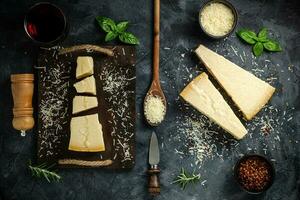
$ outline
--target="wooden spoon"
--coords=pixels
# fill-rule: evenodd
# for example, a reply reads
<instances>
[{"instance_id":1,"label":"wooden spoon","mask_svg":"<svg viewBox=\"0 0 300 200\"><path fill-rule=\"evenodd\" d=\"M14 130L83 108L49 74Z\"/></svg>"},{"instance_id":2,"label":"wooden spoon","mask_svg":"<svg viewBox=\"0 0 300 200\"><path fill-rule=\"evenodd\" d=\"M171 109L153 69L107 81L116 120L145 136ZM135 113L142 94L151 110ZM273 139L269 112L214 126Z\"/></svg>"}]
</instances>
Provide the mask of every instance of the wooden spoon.
<instances>
[{"instance_id":1,"label":"wooden spoon","mask_svg":"<svg viewBox=\"0 0 300 200\"><path fill-rule=\"evenodd\" d=\"M159 42L160 22L160 0L154 0L154 35L153 54L153 78L152 83L149 90L148 91L144 100L144 112L145 110L145 103L148 97L151 96L160 97L165 107L165 114L167 108L166 99L160 85L159 74L159 47L160 49ZM156 126L160 124L160 122L155 124L151 123L146 117L147 122L152 126Z\"/></svg>"}]
</instances>

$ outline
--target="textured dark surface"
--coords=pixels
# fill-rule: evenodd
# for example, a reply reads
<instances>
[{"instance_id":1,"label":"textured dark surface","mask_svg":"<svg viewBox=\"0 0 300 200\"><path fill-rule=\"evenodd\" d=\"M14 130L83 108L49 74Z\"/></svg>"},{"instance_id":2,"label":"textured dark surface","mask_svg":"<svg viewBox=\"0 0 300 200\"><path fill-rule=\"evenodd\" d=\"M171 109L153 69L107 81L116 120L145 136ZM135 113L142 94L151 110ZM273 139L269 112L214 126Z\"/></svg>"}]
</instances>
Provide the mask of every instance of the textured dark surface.
<instances>
[{"instance_id":1,"label":"textured dark surface","mask_svg":"<svg viewBox=\"0 0 300 200\"><path fill-rule=\"evenodd\" d=\"M224 199L228 200L247 199L255 199L276 200L283 199L294 200L299 199L300 170L300 152L299 143L300 117L299 90L300 70L299 66L300 44L300 28L299 21L300 13L298 0L236 0L232 1L239 13L239 20L237 28L244 27L249 27L257 31L260 27L265 26L271 29L273 37L277 38L284 48L284 52L273 54L265 54L257 60L251 57L250 47L243 44L233 35L227 39L218 41L209 40L201 33L197 20L197 12L203 1L189 0L161 0L161 75L162 85L169 103L167 117L163 124L156 129L159 140L165 144L161 151L161 184L162 194L156 199L192 200L196 199L211 200ZM63 45L70 45L82 43L102 43L104 36L96 25L94 18L98 15L109 16L117 20L127 19L132 23L130 29L140 38L141 43L137 48L137 90L136 95L137 117L136 148L136 165L132 171L118 172L96 169L67 169L59 172L63 177L63 182L50 184L45 181L32 178L27 168L28 160L35 160L36 150L36 130L30 131L26 137L22 138L11 126L12 112L12 101L9 78L11 73L32 72L36 62L37 50L25 35L22 22L25 12L36 1L0 0L0 7L0 115L1 128L0 135L0 199L121 199L148 199L146 170L147 166L147 147L152 129L145 124L142 113L142 101L150 83L151 71L152 1L86 0L53 1L61 7L67 14L70 22L70 32ZM224 157L224 162L217 158L212 160L208 159L201 168L190 166L194 162L192 156L187 155L182 158L173 150L182 146L186 142L174 140L175 135L181 135L176 126L178 116L189 115L188 111L179 110L178 94L191 78L199 73L198 60L192 51L199 43L203 43L250 71L254 70L253 60L260 66L265 66L265 60L270 60L271 64L266 68L264 73L259 74L262 79L266 80L271 74L277 78L272 84L278 89L276 93L269 104L280 110L274 114L283 120L284 111L288 112L292 119L277 126L278 132L272 132L272 136L264 137L259 133L259 129L253 133L253 138L247 137L235 148L230 148ZM253 147L251 151L262 154L265 152L268 157L275 159L276 179L272 187L264 194L257 196L252 196L245 193L238 188L232 177L232 168L239 154L245 154L250 152L249 145ZM189 187L184 192L176 185L170 184L182 166L200 173L202 180L207 180L206 184ZM244 51L248 59L243 61L232 53L230 45L240 52ZM273 141L275 134L280 136L280 140ZM268 114L260 112L257 117L261 117ZM246 125L253 127L252 121ZM264 143L269 144L265 149Z\"/></svg>"}]
</instances>

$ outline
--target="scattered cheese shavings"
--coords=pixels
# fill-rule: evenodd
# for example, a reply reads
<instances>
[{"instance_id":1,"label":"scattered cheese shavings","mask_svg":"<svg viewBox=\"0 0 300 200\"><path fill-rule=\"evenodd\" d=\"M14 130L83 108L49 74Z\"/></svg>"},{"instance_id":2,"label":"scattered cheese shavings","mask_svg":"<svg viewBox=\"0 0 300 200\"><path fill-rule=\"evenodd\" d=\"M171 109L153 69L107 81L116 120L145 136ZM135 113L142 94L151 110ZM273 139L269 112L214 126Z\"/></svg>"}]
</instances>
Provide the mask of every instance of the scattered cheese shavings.
<instances>
[{"instance_id":1,"label":"scattered cheese shavings","mask_svg":"<svg viewBox=\"0 0 300 200\"><path fill-rule=\"evenodd\" d=\"M134 137L134 133L131 131L135 124L129 123L129 122L132 117L131 107L133 102L127 102L131 99L123 98L130 96L135 91L128 90L129 83L136 78L135 74L131 74L132 70L129 69L128 66L125 67L117 66L113 63L107 63L103 68L99 77L102 81L103 87L103 91L109 95L105 95L105 100L116 108L119 109L107 109L108 112L112 118L109 122L112 126L112 131L111 133L113 140L112 142L116 152L121 152L122 155L115 155L113 159L121 159L122 164L123 162L134 160L131 147L128 143L129 140ZM114 56L126 56L126 49L122 48L120 53ZM135 67L133 65L129 67Z\"/></svg>"},{"instance_id":2,"label":"scattered cheese shavings","mask_svg":"<svg viewBox=\"0 0 300 200\"><path fill-rule=\"evenodd\" d=\"M177 124L176 128L177 130L175 134L178 136L173 138L181 142L186 141L182 150L175 149L175 153L182 155L193 155L195 158L195 165L201 168L206 160L213 159L216 157L223 160L223 154L229 147L229 149L238 145L237 141L231 138L229 138L224 134L219 132L220 129L215 126L208 118L203 115L192 114L191 116L181 116L177 118L176 123Z\"/></svg>"},{"instance_id":3,"label":"scattered cheese shavings","mask_svg":"<svg viewBox=\"0 0 300 200\"><path fill-rule=\"evenodd\" d=\"M43 132L39 131L40 139L40 147L38 152L39 158L42 158L43 156L50 157L58 155L57 148L60 144L64 135L60 134L64 126L67 122L68 108L68 100L67 95L68 93L69 83L68 79L65 79L66 75L70 72L72 66L58 62L53 68L50 63L47 67L47 71L45 70L41 71L41 82L43 89L40 94L48 98L42 98L40 104L39 118L43 127ZM57 51L53 51L52 57L56 57ZM58 48L52 48L46 50L56 49L60 49Z\"/></svg>"}]
</instances>

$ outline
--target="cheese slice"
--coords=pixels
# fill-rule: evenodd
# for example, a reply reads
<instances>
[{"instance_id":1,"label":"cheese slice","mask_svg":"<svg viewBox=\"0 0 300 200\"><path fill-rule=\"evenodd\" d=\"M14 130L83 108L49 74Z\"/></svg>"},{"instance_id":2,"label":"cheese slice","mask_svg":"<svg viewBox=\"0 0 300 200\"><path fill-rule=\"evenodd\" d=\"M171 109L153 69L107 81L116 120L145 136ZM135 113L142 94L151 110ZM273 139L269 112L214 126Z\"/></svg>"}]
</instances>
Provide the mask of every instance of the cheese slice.
<instances>
[{"instance_id":1,"label":"cheese slice","mask_svg":"<svg viewBox=\"0 0 300 200\"><path fill-rule=\"evenodd\" d=\"M76 88L77 93L87 93L91 94L96 95L96 85L95 78L93 76L89 76L91 77L88 77L74 84L75 90Z\"/></svg>"},{"instance_id":2,"label":"cheese slice","mask_svg":"<svg viewBox=\"0 0 300 200\"><path fill-rule=\"evenodd\" d=\"M226 102L223 97L210 81L206 73L203 73L196 77L193 81L187 85L181 93L180 96L186 101L199 111L208 117L217 124L219 125L237 139L241 139L247 134L247 130L236 116L230 107Z\"/></svg>"},{"instance_id":3,"label":"cheese slice","mask_svg":"<svg viewBox=\"0 0 300 200\"><path fill-rule=\"evenodd\" d=\"M73 109L72 113L75 114L76 114L83 111L94 108L98 106L98 102L96 97L86 96L75 96L73 99Z\"/></svg>"},{"instance_id":4,"label":"cheese slice","mask_svg":"<svg viewBox=\"0 0 300 200\"><path fill-rule=\"evenodd\" d=\"M94 72L93 58L89 56L80 56L78 57L77 58L77 63L76 74L76 78L79 79L88 76L92 75Z\"/></svg>"},{"instance_id":5,"label":"cheese slice","mask_svg":"<svg viewBox=\"0 0 300 200\"><path fill-rule=\"evenodd\" d=\"M242 112L245 118L248 120L252 119L262 108L269 100L272 96L275 90L275 88L270 85L262 80L258 78L249 72L243 69L225 58L202 45L200 45L196 50L196 54L204 64L208 70L214 77L224 89L227 93L232 99L237 106Z\"/></svg>"},{"instance_id":6,"label":"cheese slice","mask_svg":"<svg viewBox=\"0 0 300 200\"><path fill-rule=\"evenodd\" d=\"M69 145L68 149L73 151L92 152L96 152L105 151L105 146L103 136L102 127L98 119L98 114L92 114L94 115L89 115L77 117L73 117L71 120L70 127L71 133Z\"/></svg>"}]
</instances>

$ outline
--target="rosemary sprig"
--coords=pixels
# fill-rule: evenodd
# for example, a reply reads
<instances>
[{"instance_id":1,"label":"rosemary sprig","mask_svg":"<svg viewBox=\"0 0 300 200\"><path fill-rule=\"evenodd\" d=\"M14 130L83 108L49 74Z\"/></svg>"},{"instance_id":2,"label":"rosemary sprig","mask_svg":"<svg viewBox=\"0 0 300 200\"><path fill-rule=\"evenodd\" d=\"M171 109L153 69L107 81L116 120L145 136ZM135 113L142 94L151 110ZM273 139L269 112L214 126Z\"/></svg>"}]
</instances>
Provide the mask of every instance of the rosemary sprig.
<instances>
[{"instance_id":1,"label":"rosemary sprig","mask_svg":"<svg viewBox=\"0 0 300 200\"><path fill-rule=\"evenodd\" d=\"M183 189L185 189L186 185L190 184L194 184L200 180L200 174L194 174L194 171L192 174L188 174L184 169L185 168L181 168L181 172L180 173L177 177L172 183L172 184L176 183L180 185L179 186Z\"/></svg>"},{"instance_id":2,"label":"rosemary sprig","mask_svg":"<svg viewBox=\"0 0 300 200\"><path fill-rule=\"evenodd\" d=\"M57 181L57 182L61 180L63 178L60 175L53 171L50 171L50 169L56 164L48 165L48 167L46 163L41 164L37 166L33 166L32 167L31 162L29 162L29 166L28 166L32 174L32 176L40 178L44 178L50 183L52 181Z\"/></svg>"}]
</instances>

